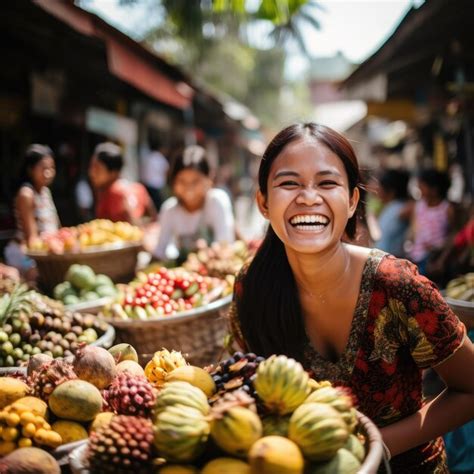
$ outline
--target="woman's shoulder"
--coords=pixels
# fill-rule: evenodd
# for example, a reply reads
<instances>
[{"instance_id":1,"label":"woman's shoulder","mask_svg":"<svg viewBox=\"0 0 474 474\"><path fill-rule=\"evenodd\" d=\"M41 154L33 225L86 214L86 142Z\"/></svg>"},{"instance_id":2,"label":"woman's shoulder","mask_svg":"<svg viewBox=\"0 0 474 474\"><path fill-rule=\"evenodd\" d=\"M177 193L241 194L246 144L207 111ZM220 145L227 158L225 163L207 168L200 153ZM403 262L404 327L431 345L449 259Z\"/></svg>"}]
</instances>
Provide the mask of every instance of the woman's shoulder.
<instances>
[{"instance_id":1,"label":"woman's shoulder","mask_svg":"<svg viewBox=\"0 0 474 474\"><path fill-rule=\"evenodd\" d=\"M178 208L179 204L177 198L173 196L170 197L164 201L160 208L160 213L173 211L171 210Z\"/></svg>"},{"instance_id":2,"label":"woman's shoulder","mask_svg":"<svg viewBox=\"0 0 474 474\"><path fill-rule=\"evenodd\" d=\"M34 199L34 196L35 192L32 186L27 183L23 184L22 184L18 190L16 197L17 199L26 200L30 200Z\"/></svg>"},{"instance_id":3,"label":"woman's shoulder","mask_svg":"<svg viewBox=\"0 0 474 474\"><path fill-rule=\"evenodd\" d=\"M408 260L403 258L399 258L387 253L382 254L376 272L375 284L379 288L383 288L389 293L394 291L398 293L409 294L417 291L422 287L432 287L434 284L424 276L420 274L417 265Z\"/></svg>"},{"instance_id":4,"label":"woman's shoulder","mask_svg":"<svg viewBox=\"0 0 474 474\"><path fill-rule=\"evenodd\" d=\"M206 196L207 201L213 203L226 204L231 202L230 199L229 195L222 189L218 188L211 188L208 192Z\"/></svg>"}]
</instances>

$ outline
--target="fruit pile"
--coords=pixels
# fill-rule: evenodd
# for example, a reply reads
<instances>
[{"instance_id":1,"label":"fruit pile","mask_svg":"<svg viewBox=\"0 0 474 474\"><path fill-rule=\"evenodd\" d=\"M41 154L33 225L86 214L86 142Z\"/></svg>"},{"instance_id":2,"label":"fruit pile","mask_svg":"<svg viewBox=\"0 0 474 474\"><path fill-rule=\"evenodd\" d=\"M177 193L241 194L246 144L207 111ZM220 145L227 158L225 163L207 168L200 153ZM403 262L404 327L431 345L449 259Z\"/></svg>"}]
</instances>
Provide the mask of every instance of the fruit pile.
<instances>
[{"instance_id":1,"label":"fruit pile","mask_svg":"<svg viewBox=\"0 0 474 474\"><path fill-rule=\"evenodd\" d=\"M66 252L79 252L90 247L106 247L113 244L133 242L141 242L143 234L141 229L126 222L114 222L104 219L97 219L75 227L64 227L53 233L44 233L28 248L32 251L49 252L59 254Z\"/></svg>"},{"instance_id":2,"label":"fruit pile","mask_svg":"<svg viewBox=\"0 0 474 474\"><path fill-rule=\"evenodd\" d=\"M19 366L27 362L31 356L42 353L52 357L72 356L81 342L92 343L105 333L108 324L90 315L83 315L66 311L62 303L51 299L34 291L28 291L23 287L17 285L11 294L6 293L0 299L0 367L8 367Z\"/></svg>"},{"instance_id":3,"label":"fruit pile","mask_svg":"<svg viewBox=\"0 0 474 474\"><path fill-rule=\"evenodd\" d=\"M450 281L447 286L446 291L446 296L455 299L463 300L469 302L474 303L474 272L472 272L456 278Z\"/></svg>"},{"instance_id":4,"label":"fruit pile","mask_svg":"<svg viewBox=\"0 0 474 474\"><path fill-rule=\"evenodd\" d=\"M107 275L97 274L87 265L73 264L68 270L65 276L65 281L57 285L53 291L54 298L61 301L66 305L71 305L87 301L93 301L105 297L112 297L116 296L117 292L115 285Z\"/></svg>"},{"instance_id":5,"label":"fruit pile","mask_svg":"<svg viewBox=\"0 0 474 474\"><path fill-rule=\"evenodd\" d=\"M225 473L266 474L283 473L298 474L357 473L365 456L365 438L357 433L357 420L351 397L342 389L333 387L329 382L319 383L311 379L299 363L284 356L273 356L266 360L253 354L236 353L210 372L198 367L190 366L179 352L164 349L155 353L145 369L145 376L123 372L103 392L109 410L119 415L104 423L91 434L85 458L91 473L114 472L151 472L154 466L162 463L157 472L162 474L185 473Z\"/></svg>"},{"instance_id":6,"label":"fruit pile","mask_svg":"<svg viewBox=\"0 0 474 474\"><path fill-rule=\"evenodd\" d=\"M357 420L351 397L342 389L333 387L329 382L319 383L311 379L299 363L284 356L273 356L265 360L252 354L236 353L211 371L189 365L181 353L164 349L155 353L144 370L137 364L137 352L129 344L120 344L108 350L82 345L74 358L47 360L42 356L35 356L28 362L28 377L26 383L8 377L0 378L0 457L7 455L21 446L40 447L47 450L66 443L90 437L83 458L92 474L109 472L132 473L158 472L162 474L179 472L211 474L224 472L254 474L286 473L295 474L357 473L365 456L364 438L356 433Z\"/></svg>"},{"instance_id":7,"label":"fruit pile","mask_svg":"<svg viewBox=\"0 0 474 474\"><path fill-rule=\"evenodd\" d=\"M246 261L253 256L255 249L247 245L244 241L238 240L231 244L214 242L210 246L203 240L198 242L198 247L196 252L190 253L183 265L184 268L190 271L223 279L228 279L230 284L233 285L233 279L238 273Z\"/></svg>"},{"instance_id":8,"label":"fruit pile","mask_svg":"<svg viewBox=\"0 0 474 474\"><path fill-rule=\"evenodd\" d=\"M0 472L60 472L54 459L36 448L50 451L63 444L82 440L106 426L105 432L114 436L124 436L127 442L133 438L131 444L136 443L135 449L130 449L124 460L124 465L138 453L140 463L146 450L146 435L150 447L152 442L151 421L151 412L156 400L155 390L145 377L143 370L137 362L137 352L127 344L118 344L108 351L102 348L82 345L73 357L53 359L41 354L33 356L28 363L26 381L10 377L0 377ZM14 454L18 448L33 449L28 460L21 460ZM24 470L8 470L21 465ZM149 432L142 430L142 426L149 427ZM124 414L128 416L115 416Z\"/></svg>"},{"instance_id":9,"label":"fruit pile","mask_svg":"<svg viewBox=\"0 0 474 474\"><path fill-rule=\"evenodd\" d=\"M136 280L127 285L120 285L121 294L118 299L104 309L103 316L119 319L134 319L145 320L152 317L168 316L200 306L210 301L220 295L223 289L223 284L221 280L188 272L181 268L169 269L162 267L156 272L147 274L139 273Z\"/></svg>"}]
</instances>

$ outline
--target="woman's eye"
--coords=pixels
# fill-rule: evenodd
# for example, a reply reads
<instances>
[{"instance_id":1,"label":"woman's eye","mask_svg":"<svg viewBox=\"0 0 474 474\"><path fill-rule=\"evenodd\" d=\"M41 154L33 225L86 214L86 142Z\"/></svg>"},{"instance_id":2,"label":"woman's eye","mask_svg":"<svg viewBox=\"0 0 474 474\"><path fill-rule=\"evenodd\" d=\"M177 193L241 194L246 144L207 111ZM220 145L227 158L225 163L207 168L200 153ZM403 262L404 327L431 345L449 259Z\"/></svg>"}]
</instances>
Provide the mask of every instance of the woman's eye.
<instances>
[{"instance_id":1,"label":"woman's eye","mask_svg":"<svg viewBox=\"0 0 474 474\"><path fill-rule=\"evenodd\" d=\"M281 183L278 185L281 187L293 187L298 186L298 183L294 181L285 181Z\"/></svg>"},{"instance_id":2,"label":"woman's eye","mask_svg":"<svg viewBox=\"0 0 474 474\"><path fill-rule=\"evenodd\" d=\"M338 183L334 181L330 180L326 180L322 182L321 181L320 186L326 187L329 187L336 186Z\"/></svg>"}]
</instances>

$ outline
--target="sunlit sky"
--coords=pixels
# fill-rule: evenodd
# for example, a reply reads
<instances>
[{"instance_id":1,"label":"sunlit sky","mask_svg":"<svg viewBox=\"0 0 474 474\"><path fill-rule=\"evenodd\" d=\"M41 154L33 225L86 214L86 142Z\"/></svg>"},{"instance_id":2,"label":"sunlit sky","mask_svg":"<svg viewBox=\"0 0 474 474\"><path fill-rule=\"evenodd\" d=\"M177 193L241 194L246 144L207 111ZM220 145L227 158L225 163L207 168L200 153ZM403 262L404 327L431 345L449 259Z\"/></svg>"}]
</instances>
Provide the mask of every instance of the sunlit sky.
<instances>
[{"instance_id":1,"label":"sunlit sky","mask_svg":"<svg viewBox=\"0 0 474 474\"><path fill-rule=\"evenodd\" d=\"M337 51L341 51L351 60L358 63L363 61L379 48L396 27L412 5L419 6L423 0L320 0L319 4L325 9L316 9L315 13L321 24L321 31L315 31L309 28L305 29L305 37L308 50L313 57L330 56L334 55ZM150 16L149 4L154 0L139 0L134 6L118 7L118 0L85 0L83 5L113 25L136 39L140 39L140 35L154 19ZM304 70L306 62L296 51L289 59L287 66L287 70L290 77L298 74Z\"/></svg>"}]
</instances>

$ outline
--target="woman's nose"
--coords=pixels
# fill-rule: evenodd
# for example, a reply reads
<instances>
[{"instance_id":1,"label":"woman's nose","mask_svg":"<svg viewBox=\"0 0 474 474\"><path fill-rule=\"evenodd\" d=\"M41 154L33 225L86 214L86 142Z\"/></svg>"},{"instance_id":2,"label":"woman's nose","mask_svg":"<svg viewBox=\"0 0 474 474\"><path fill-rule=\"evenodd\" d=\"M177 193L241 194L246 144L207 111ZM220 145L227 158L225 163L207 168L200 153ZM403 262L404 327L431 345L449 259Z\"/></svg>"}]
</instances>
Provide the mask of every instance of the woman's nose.
<instances>
[{"instance_id":1,"label":"woman's nose","mask_svg":"<svg viewBox=\"0 0 474 474\"><path fill-rule=\"evenodd\" d=\"M319 193L318 190L311 186L309 186L302 189L298 195L296 199L296 203L305 205L310 206L315 204L319 204L322 202L322 198Z\"/></svg>"}]
</instances>

